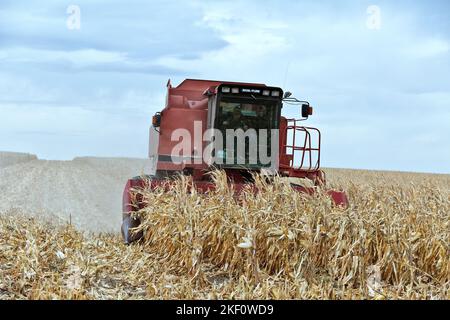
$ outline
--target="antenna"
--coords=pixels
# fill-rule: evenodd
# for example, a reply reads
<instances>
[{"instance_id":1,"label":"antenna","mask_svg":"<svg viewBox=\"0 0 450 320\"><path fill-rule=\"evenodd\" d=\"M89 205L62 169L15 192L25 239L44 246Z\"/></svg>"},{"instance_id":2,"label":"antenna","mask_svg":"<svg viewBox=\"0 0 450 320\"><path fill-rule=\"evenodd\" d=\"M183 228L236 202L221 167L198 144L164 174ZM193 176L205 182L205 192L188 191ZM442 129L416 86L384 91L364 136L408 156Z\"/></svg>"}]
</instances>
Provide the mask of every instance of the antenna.
<instances>
[{"instance_id":1,"label":"antenna","mask_svg":"<svg viewBox=\"0 0 450 320\"><path fill-rule=\"evenodd\" d=\"M290 60L287 64L285 74L283 85L283 90L285 89L288 75L289 70L291 62Z\"/></svg>"}]
</instances>

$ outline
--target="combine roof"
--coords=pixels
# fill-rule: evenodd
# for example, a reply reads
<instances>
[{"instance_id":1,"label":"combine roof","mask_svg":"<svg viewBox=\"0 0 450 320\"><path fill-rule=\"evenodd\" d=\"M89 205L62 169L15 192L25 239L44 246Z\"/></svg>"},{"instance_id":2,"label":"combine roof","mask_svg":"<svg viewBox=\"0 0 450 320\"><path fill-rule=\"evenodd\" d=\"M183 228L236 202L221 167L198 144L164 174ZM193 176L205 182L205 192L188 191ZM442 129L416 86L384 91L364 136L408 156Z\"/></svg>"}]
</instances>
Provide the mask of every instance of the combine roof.
<instances>
[{"instance_id":1,"label":"combine roof","mask_svg":"<svg viewBox=\"0 0 450 320\"><path fill-rule=\"evenodd\" d=\"M167 84L168 92L167 102L166 107L177 108L188 108L203 109L207 108L207 97L203 94L212 87L216 87L222 84L236 85L258 87L267 87L265 84L251 83L212 80L190 79L186 79L180 83L177 87L172 87L170 79Z\"/></svg>"},{"instance_id":2,"label":"combine roof","mask_svg":"<svg viewBox=\"0 0 450 320\"><path fill-rule=\"evenodd\" d=\"M199 90L203 89L202 93L208 88L212 86L218 86L222 84L248 85L249 86L259 86L263 87L267 86L265 84L255 83L234 82L230 81L205 80L199 79L186 79L180 83L175 89L188 90ZM170 85L170 81L169 79L169 83Z\"/></svg>"}]
</instances>

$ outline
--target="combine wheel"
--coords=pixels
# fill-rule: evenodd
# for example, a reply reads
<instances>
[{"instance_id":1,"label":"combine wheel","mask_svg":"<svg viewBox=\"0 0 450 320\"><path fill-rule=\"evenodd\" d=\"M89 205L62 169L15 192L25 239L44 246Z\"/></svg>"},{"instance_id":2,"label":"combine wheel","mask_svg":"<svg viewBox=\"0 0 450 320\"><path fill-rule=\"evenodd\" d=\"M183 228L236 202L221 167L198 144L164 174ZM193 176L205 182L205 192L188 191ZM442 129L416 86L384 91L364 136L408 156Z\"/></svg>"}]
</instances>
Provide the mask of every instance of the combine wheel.
<instances>
[{"instance_id":1,"label":"combine wheel","mask_svg":"<svg viewBox=\"0 0 450 320\"><path fill-rule=\"evenodd\" d=\"M134 218L129 214L124 214L121 229L122 236L125 243L126 244L130 244L133 242L140 240L143 236L143 232L141 231L137 232L137 233L132 230L132 229L137 227L140 225L140 221L138 218Z\"/></svg>"},{"instance_id":2,"label":"combine wheel","mask_svg":"<svg viewBox=\"0 0 450 320\"><path fill-rule=\"evenodd\" d=\"M138 217L134 218L132 216L132 212L138 210L140 207L139 201L139 196L136 197L133 190L148 187L146 178L151 181L157 181L161 180L160 174L155 176L151 175L148 175L144 177L138 176L128 180L123 193L123 219L121 229L121 233L125 244L130 244L141 239L144 235L143 231L135 232L131 229L138 227L141 222Z\"/></svg>"}]
</instances>

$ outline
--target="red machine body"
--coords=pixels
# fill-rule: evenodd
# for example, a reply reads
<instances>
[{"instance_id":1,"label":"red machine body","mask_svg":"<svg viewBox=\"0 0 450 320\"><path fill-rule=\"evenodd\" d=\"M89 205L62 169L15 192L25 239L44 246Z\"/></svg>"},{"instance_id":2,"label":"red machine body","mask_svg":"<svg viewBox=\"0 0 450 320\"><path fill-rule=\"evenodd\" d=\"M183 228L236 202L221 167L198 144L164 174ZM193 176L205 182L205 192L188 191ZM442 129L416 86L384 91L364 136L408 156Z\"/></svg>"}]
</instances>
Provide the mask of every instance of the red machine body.
<instances>
[{"instance_id":1,"label":"red machine body","mask_svg":"<svg viewBox=\"0 0 450 320\"><path fill-rule=\"evenodd\" d=\"M139 221L130 220L130 213L138 209L133 202L132 190L143 187L150 180L150 187L155 188L162 185L167 179L180 173L192 176L193 186L203 193L213 189L214 185L208 173L213 169L211 165L202 160L205 142L200 139L194 139L187 145L191 147L189 157L174 161L179 155L173 153L180 140L173 137L175 131L181 129L191 137L203 136L206 130L213 128L217 125L217 110L219 101L225 97L237 101L270 100L275 109L274 128L279 130L278 156L275 162L271 163L272 173L287 177L309 179L316 186L325 185L325 176L320 167L321 132L315 128L301 126L300 122L306 119L291 119L281 116L281 110L284 102L291 105L292 100L287 97L280 88L266 86L265 84L186 79L176 87L172 87L170 80L167 84L167 93L166 104L162 111L154 116L150 130L149 159L153 162L155 170L146 180L139 176L129 180L126 185L123 196L123 210L124 224L121 229L126 242L132 242L132 238L127 230L137 225ZM226 172L229 182L233 184L237 194L244 186L249 184L249 172L261 171L257 168L244 168L224 166L220 168ZM348 201L345 193L331 190L328 193L336 205L348 206ZM292 183L292 187L296 190L310 194L314 193L315 187L305 187ZM312 113L312 109L306 101L302 106L306 116Z\"/></svg>"}]
</instances>

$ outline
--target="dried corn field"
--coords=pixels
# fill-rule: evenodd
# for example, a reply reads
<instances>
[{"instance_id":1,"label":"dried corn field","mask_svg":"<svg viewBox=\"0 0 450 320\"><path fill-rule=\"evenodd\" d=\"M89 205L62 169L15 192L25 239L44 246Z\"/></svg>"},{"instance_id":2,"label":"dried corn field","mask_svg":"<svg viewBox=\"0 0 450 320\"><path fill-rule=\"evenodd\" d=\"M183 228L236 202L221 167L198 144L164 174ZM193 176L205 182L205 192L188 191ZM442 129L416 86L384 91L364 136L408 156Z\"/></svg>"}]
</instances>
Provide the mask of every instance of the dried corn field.
<instances>
[{"instance_id":1,"label":"dried corn field","mask_svg":"<svg viewBox=\"0 0 450 320\"><path fill-rule=\"evenodd\" d=\"M450 233L450 176L419 174L329 169L327 173L330 186L341 187L347 191L351 205L346 209L333 207L329 198L319 194L313 197L293 192L285 180L269 185L258 179L259 194L246 193L239 199L234 199L221 174L217 174L218 189L207 197L193 192L187 194L188 180L181 180L169 193L142 191L147 208L140 212L146 236L142 243L129 246L123 245L119 236L114 234L86 235L69 225L61 227L12 212L0 217L0 298L11 299L216 299L450 299L450 262L449 255Z\"/></svg>"}]
</instances>

